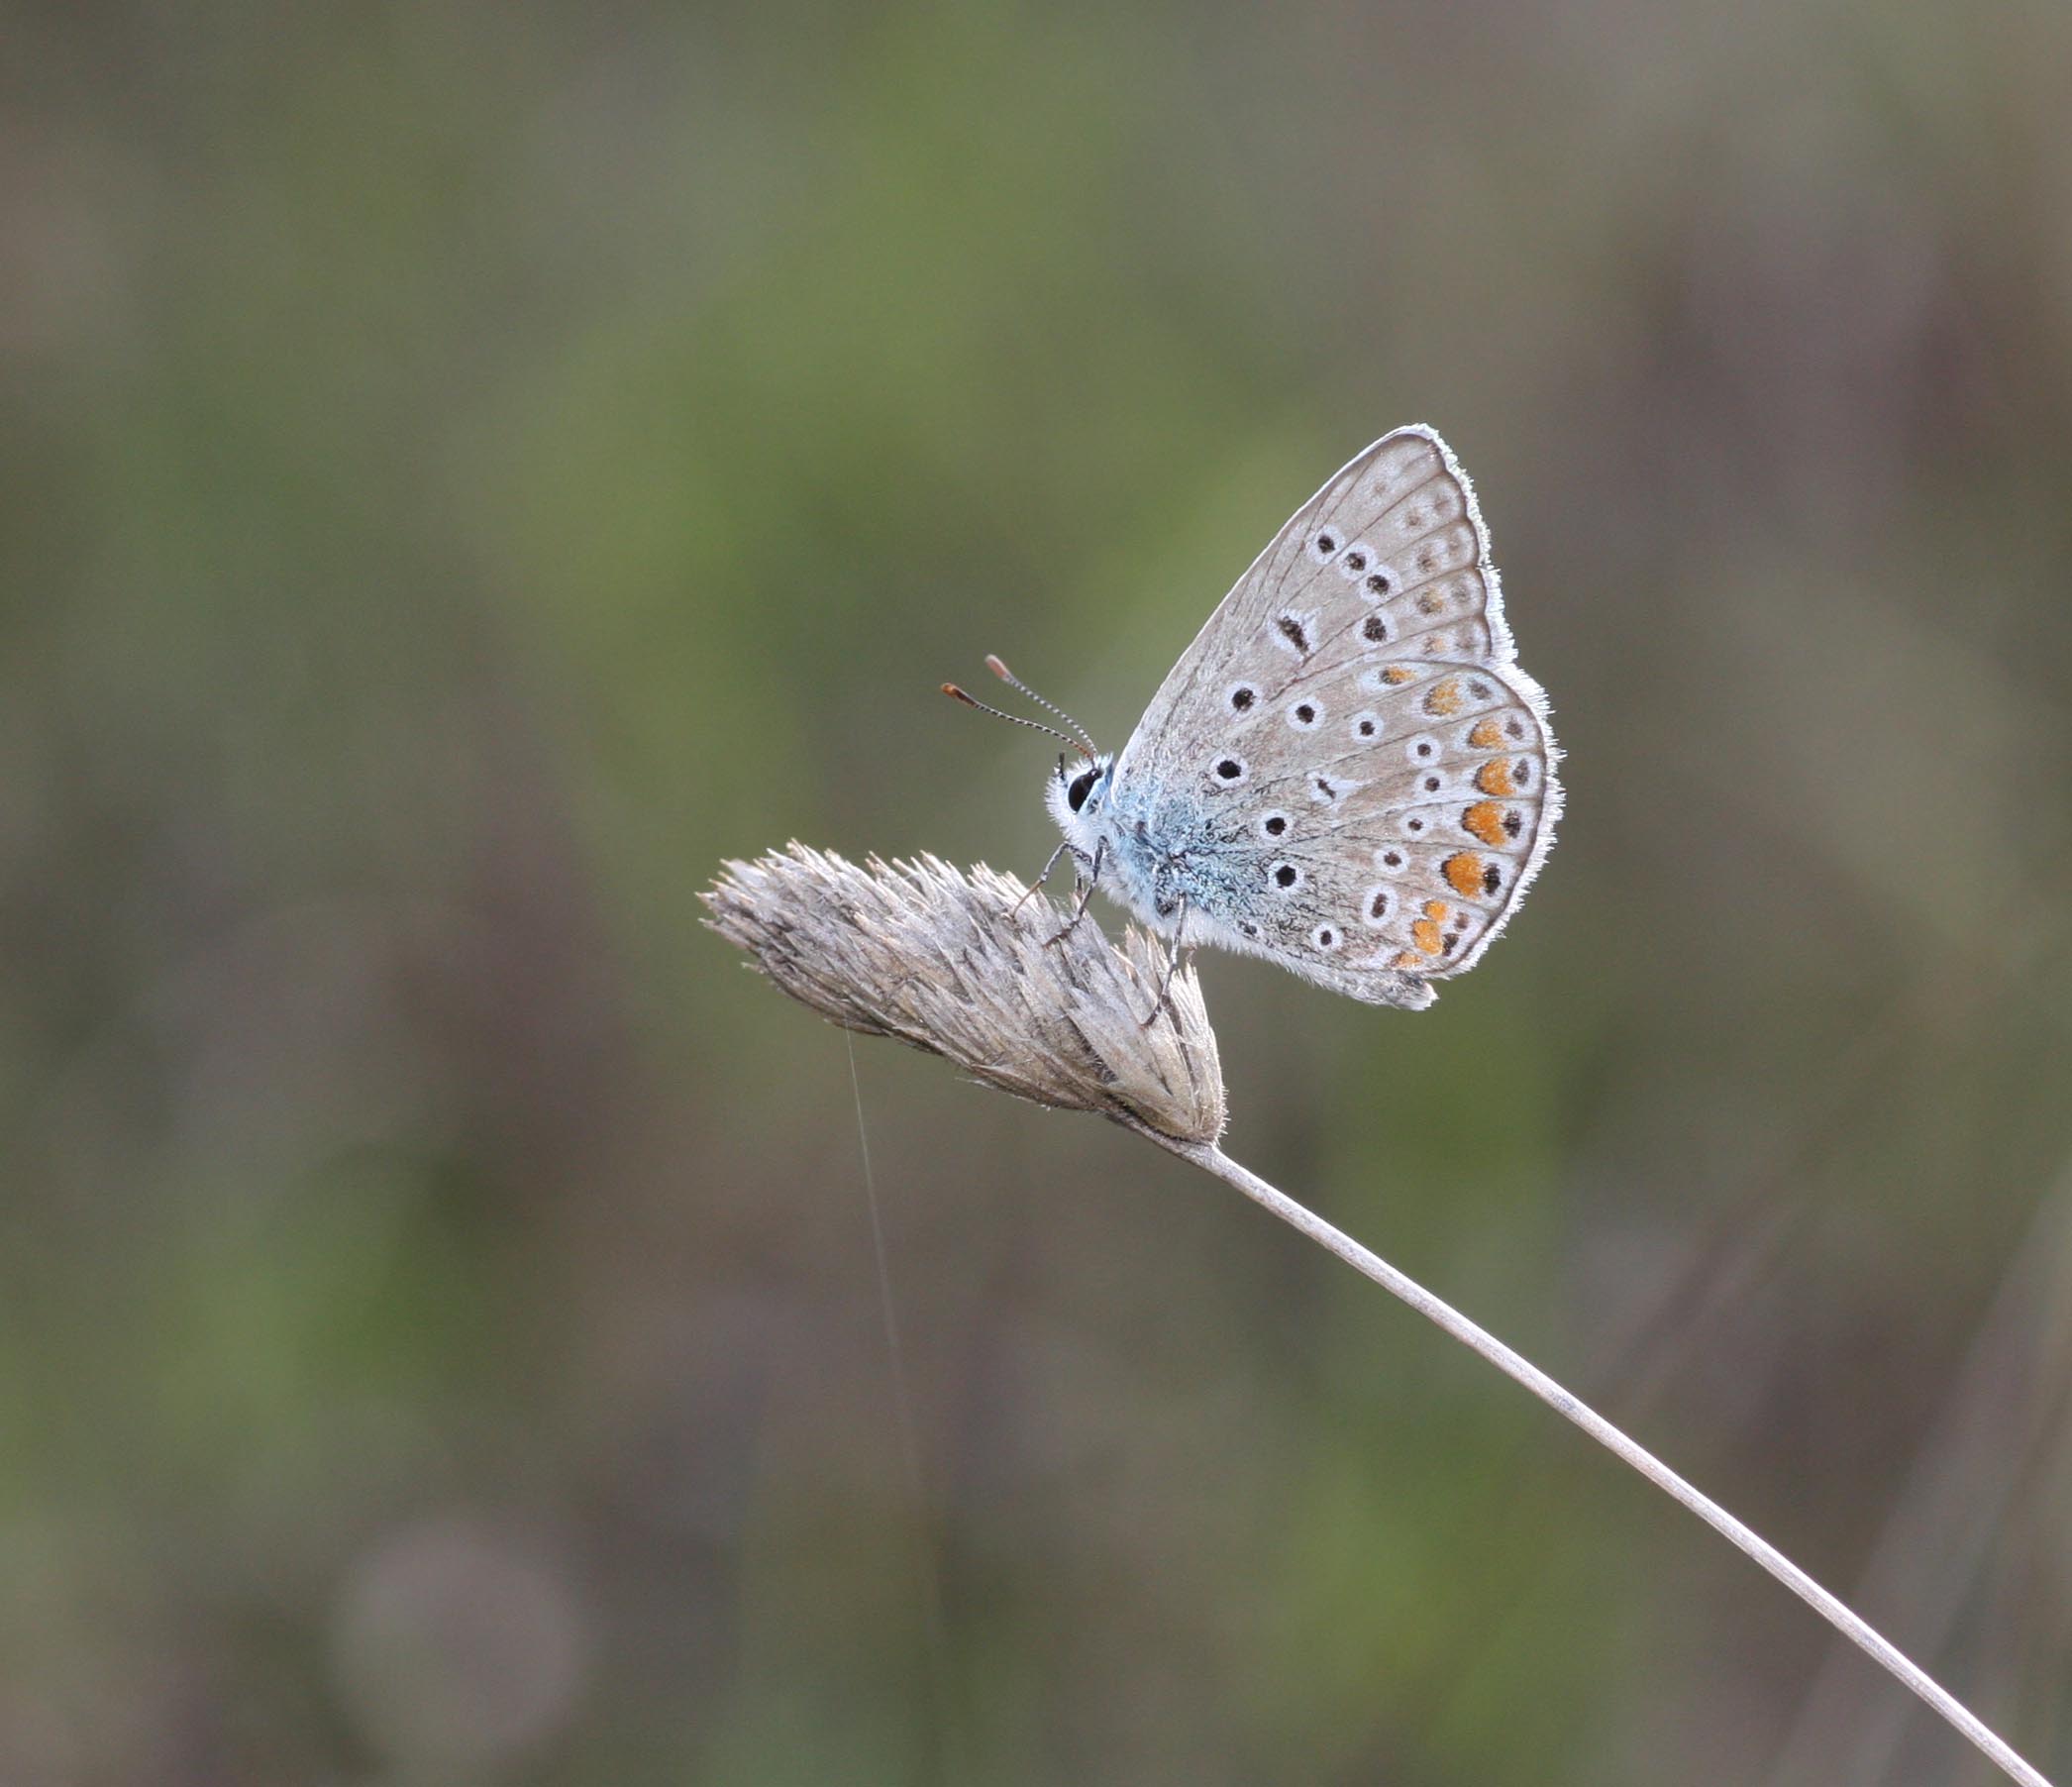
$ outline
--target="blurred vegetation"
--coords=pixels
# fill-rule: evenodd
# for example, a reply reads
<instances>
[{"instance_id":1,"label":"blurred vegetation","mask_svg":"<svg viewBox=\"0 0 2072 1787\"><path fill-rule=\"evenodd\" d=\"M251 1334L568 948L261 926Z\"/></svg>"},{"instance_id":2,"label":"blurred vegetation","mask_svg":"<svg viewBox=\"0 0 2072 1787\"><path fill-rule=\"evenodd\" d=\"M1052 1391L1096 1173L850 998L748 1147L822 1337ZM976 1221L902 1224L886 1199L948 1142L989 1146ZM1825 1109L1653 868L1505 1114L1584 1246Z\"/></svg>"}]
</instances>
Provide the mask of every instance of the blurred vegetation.
<instances>
[{"instance_id":1,"label":"blurred vegetation","mask_svg":"<svg viewBox=\"0 0 2072 1787\"><path fill-rule=\"evenodd\" d=\"M1232 1150L1498 1327L1852 1599L2047 1769L2072 1770L2072 232L2063 6L1237 8L21 5L0 141L0 433L12 481L0 546L0 1775L10 1782L1949 1782L1979 1769L1764 1577L1350 1274L1104 1127L1017 1108L889 1049L847 1050L698 930L693 895L721 859L784 840L1036 867L1044 754L932 694L994 649L1114 744L1228 581L1329 470L1392 424L1438 424L1482 484L1525 661L1553 692L1574 794L1563 842L1515 930L1428 1015L1361 1009L1247 962L1205 965L1237 1110ZM876 1166L920 1466L904 1472L859 1156L859 1102Z\"/></svg>"}]
</instances>

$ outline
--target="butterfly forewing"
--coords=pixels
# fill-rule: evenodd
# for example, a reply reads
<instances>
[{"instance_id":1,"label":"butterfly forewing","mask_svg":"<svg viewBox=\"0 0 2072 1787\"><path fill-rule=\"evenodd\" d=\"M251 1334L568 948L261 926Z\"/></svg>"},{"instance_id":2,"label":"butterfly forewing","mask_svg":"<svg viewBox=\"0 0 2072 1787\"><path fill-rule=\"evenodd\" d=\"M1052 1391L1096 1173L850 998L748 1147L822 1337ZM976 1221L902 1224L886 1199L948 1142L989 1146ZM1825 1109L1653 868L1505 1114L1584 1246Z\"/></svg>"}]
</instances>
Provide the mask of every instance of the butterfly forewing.
<instances>
[{"instance_id":1,"label":"butterfly forewing","mask_svg":"<svg viewBox=\"0 0 2072 1787\"><path fill-rule=\"evenodd\" d=\"M1117 783L1140 778L1207 809L1240 862L1243 939L1292 970L1357 996L1411 1005L1429 1001L1424 982L1463 971L1502 925L1549 847L1561 799L1543 693L1515 664L1485 532L1469 483L1436 434L1412 428L1387 436L1353 461L1292 518L1225 599L1163 684L1116 766Z\"/></svg>"},{"instance_id":2,"label":"butterfly forewing","mask_svg":"<svg viewBox=\"0 0 2072 1787\"><path fill-rule=\"evenodd\" d=\"M1472 494L1442 442L1427 429L1404 429L1383 438L1349 463L1290 519L1216 609L1156 693L1124 754L1124 761L1158 769L1199 732L1182 720L1211 722L1234 678L1218 674L1239 661L1251 665L1272 689L1387 643L1421 656L1509 661L1511 654Z\"/></svg>"}]
</instances>

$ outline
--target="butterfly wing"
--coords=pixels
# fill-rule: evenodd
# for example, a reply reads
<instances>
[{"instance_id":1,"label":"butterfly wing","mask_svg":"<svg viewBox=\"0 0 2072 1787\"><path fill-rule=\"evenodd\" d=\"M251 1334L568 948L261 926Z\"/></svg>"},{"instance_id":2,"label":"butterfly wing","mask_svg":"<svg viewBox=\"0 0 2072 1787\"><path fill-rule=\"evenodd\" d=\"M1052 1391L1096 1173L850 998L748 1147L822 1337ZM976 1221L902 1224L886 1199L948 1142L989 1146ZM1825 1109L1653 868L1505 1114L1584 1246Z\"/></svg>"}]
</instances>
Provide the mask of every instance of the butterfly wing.
<instances>
[{"instance_id":1,"label":"butterfly wing","mask_svg":"<svg viewBox=\"0 0 2072 1787\"><path fill-rule=\"evenodd\" d=\"M1418 426L1392 433L1355 458L1295 514L1221 603L1160 688L1116 765L1115 786L1155 790L1177 825L1213 835L1230 897L1203 901L1207 935L1377 1003L1429 1004L1429 981L1465 971L1505 922L1551 845L1561 795L1544 692L1516 664L1485 529L1469 480L1435 432Z\"/></svg>"}]
</instances>

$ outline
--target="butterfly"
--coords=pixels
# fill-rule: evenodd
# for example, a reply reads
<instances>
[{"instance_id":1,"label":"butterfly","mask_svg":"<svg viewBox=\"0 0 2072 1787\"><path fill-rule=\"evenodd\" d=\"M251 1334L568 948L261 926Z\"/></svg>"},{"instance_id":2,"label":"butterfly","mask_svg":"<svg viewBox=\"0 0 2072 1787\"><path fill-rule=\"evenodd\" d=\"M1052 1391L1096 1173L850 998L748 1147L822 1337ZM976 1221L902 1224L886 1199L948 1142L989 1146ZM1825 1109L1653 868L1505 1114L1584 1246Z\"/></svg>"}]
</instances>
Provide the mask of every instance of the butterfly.
<instances>
[{"instance_id":1,"label":"butterfly","mask_svg":"<svg viewBox=\"0 0 2072 1787\"><path fill-rule=\"evenodd\" d=\"M1435 1000L1434 983L1471 969L1509 917L1550 850L1562 797L1545 692L1517 664L1485 527L1470 480L1436 431L1415 425L1390 433L1353 459L1290 519L1218 606L1163 683L1120 754L1099 753L1084 729L989 659L996 675L1067 721L1081 762L1060 758L1045 798L1065 837L1037 885L1066 852L1075 860L1078 923L1097 887L1170 941L1171 961L1199 944L1252 954L1360 1000L1421 1010Z\"/></svg>"}]
</instances>

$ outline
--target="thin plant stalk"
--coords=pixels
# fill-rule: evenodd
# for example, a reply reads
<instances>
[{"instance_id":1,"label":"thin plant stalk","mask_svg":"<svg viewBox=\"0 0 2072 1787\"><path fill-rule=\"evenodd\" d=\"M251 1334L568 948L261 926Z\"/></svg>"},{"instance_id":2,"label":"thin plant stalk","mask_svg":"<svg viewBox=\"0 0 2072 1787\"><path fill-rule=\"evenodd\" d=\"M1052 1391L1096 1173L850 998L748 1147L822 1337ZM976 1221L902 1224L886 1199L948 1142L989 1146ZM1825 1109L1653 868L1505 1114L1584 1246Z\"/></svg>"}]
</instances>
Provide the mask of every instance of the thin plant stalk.
<instances>
[{"instance_id":1,"label":"thin plant stalk","mask_svg":"<svg viewBox=\"0 0 2072 1787\"><path fill-rule=\"evenodd\" d=\"M2015 1781L2026 1787L2051 1787L2046 1779L1951 1694L1837 1598L1777 1549L1543 1371L1454 1308L1342 1231L1209 1143L1183 1142L1142 1126L1140 1134L1226 1183L1388 1291L1515 1381L1717 1531L1786 1586L1934 1711Z\"/></svg>"}]
</instances>

